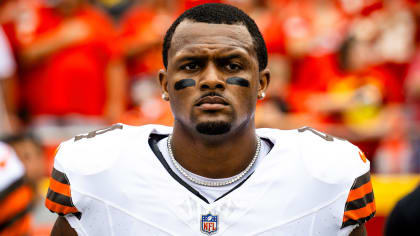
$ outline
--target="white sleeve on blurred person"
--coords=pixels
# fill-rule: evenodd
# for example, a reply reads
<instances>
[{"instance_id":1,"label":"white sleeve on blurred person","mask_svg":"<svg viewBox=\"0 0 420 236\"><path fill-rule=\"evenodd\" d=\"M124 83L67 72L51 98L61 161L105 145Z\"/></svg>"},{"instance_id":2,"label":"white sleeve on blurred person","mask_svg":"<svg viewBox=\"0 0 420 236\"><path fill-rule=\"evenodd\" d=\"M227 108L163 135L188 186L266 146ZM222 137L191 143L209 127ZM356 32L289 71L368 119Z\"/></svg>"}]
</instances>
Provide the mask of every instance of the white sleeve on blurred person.
<instances>
[{"instance_id":1,"label":"white sleeve on blurred person","mask_svg":"<svg viewBox=\"0 0 420 236\"><path fill-rule=\"evenodd\" d=\"M16 66L10 45L8 40L1 26L0 28L0 79L4 79L9 77L12 76L15 71L16 67Z\"/></svg>"},{"instance_id":2,"label":"white sleeve on blurred person","mask_svg":"<svg viewBox=\"0 0 420 236\"><path fill-rule=\"evenodd\" d=\"M6 105L8 96L6 91L9 88L5 85L8 84L4 80L12 78L13 74L14 74L16 69L16 64L12 52L8 39L2 27L0 25L0 136L12 132L12 126L10 121L9 112Z\"/></svg>"},{"instance_id":3,"label":"white sleeve on blurred person","mask_svg":"<svg viewBox=\"0 0 420 236\"><path fill-rule=\"evenodd\" d=\"M24 175L24 169L23 165L18 158L12 148L5 144L0 141L0 197L6 197L2 194L9 192L9 190L20 184Z\"/></svg>"},{"instance_id":4,"label":"white sleeve on blurred person","mask_svg":"<svg viewBox=\"0 0 420 236\"><path fill-rule=\"evenodd\" d=\"M30 235L32 227L32 219L30 211L34 203L34 193L30 186L25 183L25 168L12 148L4 143L0 142L0 220L0 235Z\"/></svg>"}]
</instances>

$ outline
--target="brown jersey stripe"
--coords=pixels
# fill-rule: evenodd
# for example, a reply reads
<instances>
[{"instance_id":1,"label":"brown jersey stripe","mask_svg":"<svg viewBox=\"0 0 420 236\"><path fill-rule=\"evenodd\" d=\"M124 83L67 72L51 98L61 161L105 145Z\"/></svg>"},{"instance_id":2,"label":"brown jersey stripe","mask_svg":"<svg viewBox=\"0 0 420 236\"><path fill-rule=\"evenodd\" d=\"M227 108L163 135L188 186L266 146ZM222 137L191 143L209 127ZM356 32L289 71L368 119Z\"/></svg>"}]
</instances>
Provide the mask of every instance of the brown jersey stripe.
<instances>
[{"instance_id":1,"label":"brown jersey stripe","mask_svg":"<svg viewBox=\"0 0 420 236\"><path fill-rule=\"evenodd\" d=\"M356 220L349 219L346 221L342 223L342 227L340 228L342 228L352 225L356 225L356 224L360 225L366 222L372 218L373 218L376 212L375 211L373 212L368 216L363 218L360 218Z\"/></svg>"},{"instance_id":2,"label":"brown jersey stripe","mask_svg":"<svg viewBox=\"0 0 420 236\"><path fill-rule=\"evenodd\" d=\"M344 213L343 222L344 222L350 219L355 220L356 220L367 217L377 210L376 209L375 203L374 201L370 203L369 203L364 207L354 210L345 211Z\"/></svg>"},{"instance_id":3,"label":"brown jersey stripe","mask_svg":"<svg viewBox=\"0 0 420 236\"><path fill-rule=\"evenodd\" d=\"M54 179L61 183L65 184L70 185L70 184L66 175L63 173L54 168L53 169L51 176Z\"/></svg>"},{"instance_id":4,"label":"brown jersey stripe","mask_svg":"<svg viewBox=\"0 0 420 236\"><path fill-rule=\"evenodd\" d=\"M347 201L348 202L358 199L362 198L367 194L373 191L372 185L371 181L368 182L358 188L351 190L350 190Z\"/></svg>"},{"instance_id":5,"label":"brown jersey stripe","mask_svg":"<svg viewBox=\"0 0 420 236\"><path fill-rule=\"evenodd\" d=\"M48 199L56 203L61 205L70 207L74 207L71 197L63 195L59 193L55 192L50 189L48 189L47 195L47 199Z\"/></svg>"},{"instance_id":6,"label":"brown jersey stripe","mask_svg":"<svg viewBox=\"0 0 420 236\"><path fill-rule=\"evenodd\" d=\"M65 214L74 213L78 213L78 212L77 208L73 206L74 207L65 206L58 203L52 201L47 198L45 202L45 206L51 211L57 213L65 215Z\"/></svg>"},{"instance_id":7,"label":"brown jersey stripe","mask_svg":"<svg viewBox=\"0 0 420 236\"><path fill-rule=\"evenodd\" d=\"M346 211L359 209L364 207L368 204L374 201L374 196L373 192L370 192L363 197L346 203L345 210Z\"/></svg>"},{"instance_id":8,"label":"brown jersey stripe","mask_svg":"<svg viewBox=\"0 0 420 236\"><path fill-rule=\"evenodd\" d=\"M370 182L370 174L371 173L367 172L366 173L362 175L355 179L355 180L351 189L351 190L356 189L369 182Z\"/></svg>"},{"instance_id":9,"label":"brown jersey stripe","mask_svg":"<svg viewBox=\"0 0 420 236\"><path fill-rule=\"evenodd\" d=\"M8 195L5 199L0 202L0 222L5 222L22 211L33 202L33 193L30 187L25 185L23 185L17 189L13 192Z\"/></svg>"},{"instance_id":10,"label":"brown jersey stripe","mask_svg":"<svg viewBox=\"0 0 420 236\"><path fill-rule=\"evenodd\" d=\"M11 193L23 185L24 181L24 177L22 177L16 180L7 187L7 188L0 192L0 201L2 201L4 199Z\"/></svg>"},{"instance_id":11,"label":"brown jersey stripe","mask_svg":"<svg viewBox=\"0 0 420 236\"><path fill-rule=\"evenodd\" d=\"M66 196L71 197L71 194L70 185L67 185L60 182L50 177L50 184L49 189L57 193L59 193Z\"/></svg>"}]
</instances>

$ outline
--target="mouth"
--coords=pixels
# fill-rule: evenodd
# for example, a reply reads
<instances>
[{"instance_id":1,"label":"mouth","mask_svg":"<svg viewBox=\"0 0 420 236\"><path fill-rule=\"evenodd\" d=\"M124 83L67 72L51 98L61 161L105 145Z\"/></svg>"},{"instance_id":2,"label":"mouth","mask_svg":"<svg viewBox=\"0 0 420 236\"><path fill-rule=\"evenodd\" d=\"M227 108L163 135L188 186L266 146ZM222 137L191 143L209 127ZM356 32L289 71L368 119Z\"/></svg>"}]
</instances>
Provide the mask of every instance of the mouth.
<instances>
[{"instance_id":1,"label":"mouth","mask_svg":"<svg viewBox=\"0 0 420 236\"><path fill-rule=\"evenodd\" d=\"M216 96L206 96L202 98L194 105L196 106L200 106L204 104L213 104L228 105L228 103L222 97Z\"/></svg>"},{"instance_id":2,"label":"mouth","mask_svg":"<svg viewBox=\"0 0 420 236\"><path fill-rule=\"evenodd\" d=\"M228 105L230 104L221 96L217 95L210 94L212 95L206 95L199 99L195 104L196 107L198 107L203 110L217 110L222 109Z\"/></svg>"}]
</instances>

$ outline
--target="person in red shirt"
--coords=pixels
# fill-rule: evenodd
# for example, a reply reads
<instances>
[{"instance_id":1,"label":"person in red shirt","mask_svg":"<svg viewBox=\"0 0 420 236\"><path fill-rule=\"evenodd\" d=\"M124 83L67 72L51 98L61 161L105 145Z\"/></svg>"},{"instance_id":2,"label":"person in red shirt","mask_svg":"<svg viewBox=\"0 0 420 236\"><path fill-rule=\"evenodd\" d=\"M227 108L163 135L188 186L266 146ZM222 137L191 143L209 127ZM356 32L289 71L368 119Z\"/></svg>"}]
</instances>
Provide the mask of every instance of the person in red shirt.
<instances>
[{"instance_id":1,"label":"person in red shirt","mask_svg":"<svg viewBox=\"0 0 420 236\"><path fill-rule=\"evenodd\" d=\"M17 1L7 0L3 1L0 1L0 70L0 136L7 135L17 131L20 129L20 122L17 115L16 103L17 91L16 62L12 46L12 39L8 33L10 26L15 18L19 13L17 6Z\"/></svg>"},{"instance_id":2,"label":"person in red shirt","mask_svg":"<svg viewBox=\"0 0 420 236\"><path fill-rule=\"evenodd\" d=\"M220 2L220 0L181 0L177 1L167 0L144 0L135 2L138 3L124 14L120 23L119 38L126 61L127 65L127 70L130 78L153 76L154 79L158 70L163 67L161 53L164 34L179 12L197 5L212 2Z\"/></svg>"},{"instance_id":3,"label":"person in red shirt","mask_svg":"<svg viewBox=\"0 0 420 236\"><path fill-rule=\"evenodd\" d=\"M150 75L154 76L158 70L162 67L161 51L163 35L175 16L175 13L177 6L175 1L160 0L158 1L143 1L132 8L124 15L120 23L119 42L121 42L123 53L127 63L127 70L130 78L141 76Z\"/></svg>"},{"instance_id":4,"label":"person in red shirt","mask_svg":"<svg viewBox=\"0 0 420 236\"><path fill-rule=\"evenodd\" d=\"M130 98L129 109L120 117L119 121L126 124L137 125L148 123L155 123L169 125L173 121L168 103L162 102L160 93L156 79L157 71L163 67L161 53L164 34L171 23L179 6L177 1L160 0L156 1L135 1L135 5L124 14L119 24L118 41L121 45L122 50L130 83Z\"/></svg>"},{"instance_id":5,"label":"person in red shirt","mask_svg":"<svg viewBox=\"0 0 420 236\"><path fill-rule=\"evenodd\" d=\"M56 0L58 1L37 2L31 5L27 4L26 14L15 22L15 30L20 66L20 73L22 96L22 102L32 118L36 119L47 116L62 117L75 114L82 117L87 117L111 122L116 120L124 109L125 79L125 70L119 55L119 49L115 41L115 32L112 25L107 16L96 10L83 0Z\"/></svg>"}]
</instances>

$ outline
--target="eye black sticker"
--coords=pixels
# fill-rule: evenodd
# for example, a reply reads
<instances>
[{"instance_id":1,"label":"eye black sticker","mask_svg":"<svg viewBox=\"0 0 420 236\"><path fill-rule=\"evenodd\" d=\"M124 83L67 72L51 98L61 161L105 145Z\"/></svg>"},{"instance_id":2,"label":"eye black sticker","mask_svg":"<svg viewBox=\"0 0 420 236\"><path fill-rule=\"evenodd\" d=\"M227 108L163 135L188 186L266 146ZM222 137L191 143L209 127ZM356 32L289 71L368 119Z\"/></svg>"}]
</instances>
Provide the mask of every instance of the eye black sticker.
<instances>
[{"instance_id":1,"label":"eye black sticker","mask_svg":"<svg viewBox=\"0 0 420 236\"><path fill-rule=\"evenodd\" d=\"M239 77L230 77L232 78L228 78L226 81L228 84L237 85L244 87L249 87L250 85L249 81L243 78Z\"/></svg>"},{"instance_id":2,"label":"eye black sticker","mask_svg":"<svg viewBox=\"0 0 420 236\"><path fill-rule=\"evenodd\" d=\"M174 86L175 90L180 90L188 87L192 87L196 85L196 84L195 80L191 79L183 79L181 80L176 82Z\"/></svg>"}]
</instances>

